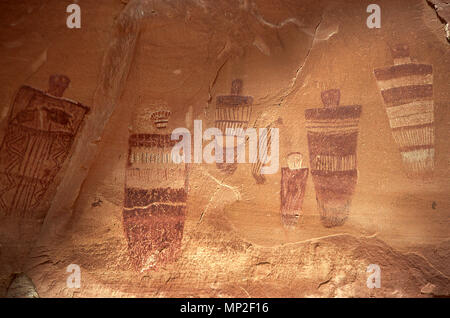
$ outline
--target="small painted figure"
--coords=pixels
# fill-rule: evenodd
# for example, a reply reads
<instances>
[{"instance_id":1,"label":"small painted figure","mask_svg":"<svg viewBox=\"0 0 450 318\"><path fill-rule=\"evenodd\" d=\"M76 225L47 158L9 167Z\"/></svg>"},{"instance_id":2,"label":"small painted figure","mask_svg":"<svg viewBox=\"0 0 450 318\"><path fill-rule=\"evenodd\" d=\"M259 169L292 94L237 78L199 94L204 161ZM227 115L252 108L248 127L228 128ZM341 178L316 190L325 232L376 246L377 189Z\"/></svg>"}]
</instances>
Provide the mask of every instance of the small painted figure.
<instances>
[{"instance_id":1,"label":"small painted figure","mask_svg":"<svg viewBox=\"0 0 450 318\"><path fill-rule=\"evenodd\" d=\"M308 174L308 168L302 168L302 163L303 157L301 153L295 152L289 154L287 159L288 163L288 167L281 167L281 189L280 193L281 201L281 216L282 224L287 227L295 226L298 222L298 220L302 213L302 206Z\"/></svg>"},{"instance_id":2,"label":"small painted figure","mask_svg":"<svg viewBox=\"0 0 450 318\"><path fill-rule=\"evenodd\" d=\"M224 156L223 163L216 163L216 165L219 169L228 174L233 174L237 167L237 144L240 142L236 136L227 134L227 129L241 129L245 130L248 126L252 108L253 98L250 96L241 96L242 86L242 80L236 79L232 81L231 95L221 96L217 97L216 102L215 123L217 128L221 130L225 138L224 144L224 150L223 152ZM233 141L234 147L234 163L226 163L226 159L225 159L227 143L226 141Z\"/></svg>"}]
</instances>

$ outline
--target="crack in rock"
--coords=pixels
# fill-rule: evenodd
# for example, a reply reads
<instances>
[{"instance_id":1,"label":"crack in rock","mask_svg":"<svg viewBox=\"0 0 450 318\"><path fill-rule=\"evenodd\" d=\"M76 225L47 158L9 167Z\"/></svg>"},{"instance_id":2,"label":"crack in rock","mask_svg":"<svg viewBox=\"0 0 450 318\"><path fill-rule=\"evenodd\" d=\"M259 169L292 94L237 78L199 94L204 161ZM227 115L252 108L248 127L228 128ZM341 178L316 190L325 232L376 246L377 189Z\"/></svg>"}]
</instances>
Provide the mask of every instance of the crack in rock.
<instances>
[{"instance_id":1,"label":"crack in rock","mask_svg":"<svg viewBox=\"0 0 450 318\"><path fill-rule=\"evenodd\" d=\"M207 176L208 176L214 180L219 185L229 189L232 190L235 195L235 196L238 201L241 200L241 195L239 191L238 189L237 191L237 187L231 186L227 184L223 183L223 179L222 181L220 181L216 178L207 172L205 172Z\"/></svg>"},{"instance_id":2,"label":"crack in rock","mask_svg":"<svg viewBox=\"0 0 450 318\"><path fill-rule=\"evenodd\" d=\"M210 207L216 195L222 187L232 190L235 196L237 201L241 201L241 194L237 188L224 183L213 176L207 172L205 170L205 174L216 182L216 183L221 187L217 187L210 199L204 210L202 212L200 216L199 220L197 224L201 223L204 216Z\"/></svg>"},{"instance_id":3,"label":"crack in rock","mask_svg":"<svg viewBox=\"0 0 450 318\"><path fill-rule=\"evenodd\" d=\"M426 3L435 11L438 18L441 22L441 23L445 25L444 27L446 34L446 38L449 43L450 43L450 28L449 24L450 16L450 3L440 0L426 0Z\"/></svg>"},{"instance_id":4,"label":"crack in rock","mask_svg":"<svg viewBox=\"0 0 450 318\"><path fill-rule=\"evenodd\" d=\"M314 30L314 32L312 36L313 38L311 42L311 44L308 50L305 58L302 63L298 68L295 76L292 80L288 90L288 93L281 97L279 104L281 106L285 101L292 93L294 90L295 85L297 81L297 79L306 63L316 40L317 32L323 20L323 15L322 15L319 21Z\"/></svg>"},{"instance_id":5,"label":"crack in rock","mask_svg":"<svg viewBox=\"0 0 450 318\"><path fill-rule=\"evenodd\" d=\"M286 25L288 24L292 24L296 25L299 27L301 27L305 25L296 18L290 17L281 22L277 24L272 23L266 20L259 12L256 4L252 2L251 14L256 18L258 22L264 26L266 26L271 28L278 29L282 28Z\"/></svg>"}]
</instances>

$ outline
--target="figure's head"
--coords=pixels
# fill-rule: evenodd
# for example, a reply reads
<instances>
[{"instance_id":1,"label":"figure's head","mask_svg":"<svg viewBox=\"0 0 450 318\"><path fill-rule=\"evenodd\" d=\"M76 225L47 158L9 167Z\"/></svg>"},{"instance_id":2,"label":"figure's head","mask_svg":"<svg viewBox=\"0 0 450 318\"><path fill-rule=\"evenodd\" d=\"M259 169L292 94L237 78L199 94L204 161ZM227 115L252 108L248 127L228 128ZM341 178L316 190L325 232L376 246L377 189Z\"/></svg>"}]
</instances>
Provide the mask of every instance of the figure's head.
<instances>
[{"instance_id":1,"label":"figure's head","mask_svg":"<svg viewBox=\"0 0 450 318\"><path fill-rule=\"evenodd\" d=\"M168 110L161 109L161 110L156 111L151 114L151 119L153 120L154 124L158 129L162 129L166 128L168 123L171 112Z\"/></svg>"},{"instance_id":2,"label":"figure's head","mask_svg":"<svg viewBox=\"0 0 450 318\"><path fill-rule=\"evenodd\" d=\"M133 124L133 129L137 132L144 133L148 133L155 129L159 130L163 130L167 127L168 123L171 113L166 102L162 100L156 100L152 101L143 103L140 107L138 107L134 117Z\"/></svg>"},{"instance_id":3,"label":"figure's head","mask_svg":"<svg viewBox=\"0 0 450 318\"><path fill-rule=\"evenodd\" d=\"M410 63L411 61L409 49L408 45L404 44L396 44L390 46L391 54L394 60L394 64L397 64L395 65Z\"/></svg>"},{"instance_id":4,"label":"figure's head","mask_svg":"<svg viewBox=\"0 0 450 318\"><path fill-rule=\"evenodd\" d=\"M67 76L59 74L54 74L50 76L49 81L49 86L48 93L54 96L58 97L62 97L65 90L69 85L70 84L70 80Z\"/></svg>"},{"instance_id":5,"label":"figure's head","mask_svg":"<svg viewBox=\"0 0 450 318\"><path fill-rule=\"evenodd\" d=\"M290 170L297 170L302 168L302 164L303 156L300 152L292 152L287 155L287 163Z\"/></svg>"},{"instance_id":6,"label":"figure's head","mask_svg":"<svg viewBox=\"0 0 450 318\"><path fill-rule=\"evenodd\" d=\"M321 92L321 97L323 104L325 108L334 107L338 107L340 102L340 90L338 89L329 89L331 90L326 90Z\"/></svg>"},{"instance_id":7,"label":"figure's head","mask_svg":"<svg viewBox=\"0 0 450 318\"><path fill-rule=\"evenodd\" d=\"M241 79L235 79L232 81L231 90L231 94L234 95L240 95L242 91L242 89L243 83Z\"/></svg>"},{"instance_id":8,"label":"figure's head","mask_svg":"<svg viewBox=\"0 0 450 318\"><path fill-rule=\"evenodd\" d=\"M409 57L410 55L409 51L409 47L405 44L396 44L390 46L391 54L394 59L398 58L402 58Z\"/></svg>"}]
</instances>

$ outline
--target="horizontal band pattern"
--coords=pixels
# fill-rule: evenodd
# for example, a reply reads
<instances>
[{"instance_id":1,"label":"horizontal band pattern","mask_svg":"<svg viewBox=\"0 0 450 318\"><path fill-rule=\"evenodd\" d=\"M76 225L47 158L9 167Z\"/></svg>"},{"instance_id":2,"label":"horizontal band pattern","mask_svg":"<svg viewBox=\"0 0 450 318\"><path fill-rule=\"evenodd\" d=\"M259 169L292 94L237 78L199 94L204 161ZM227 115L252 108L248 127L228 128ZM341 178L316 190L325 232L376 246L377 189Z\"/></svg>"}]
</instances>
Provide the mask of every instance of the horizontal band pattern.
<instances>
[{"instance_id":1,"label":"horizontal band pattern","mask_svg":"<svg viewBox=\"0 0 450 318\"><path fill-rule=\"evenodd\" d=\"M242 128L244 129L247 128L251 113L251 107L248 105L236 105L238 106L230 105L217 105L215 116L215 124L217 128L221 130L225 135L226 131L226 128L231 128L235 129ZM240 97L238 96L228 96L231 97Z\"/></svg>"},{"instance_id":2,"label":"horizontal band pattern","mask_svg":"<svg viewBox=\"0 0 450 318\"><path fill-rule=\"evenodd\" d=\"M345 143L357 136L359 120L359 117L361 113L361 106L355 105L357 106L344 106L332 108L314 109L307 109L305 112L306 124L306 128L308 132L308 138L311 152L315 154L320 153L342 153L342 151L337 148L346 148ZM351 151L355 151L356 147L356 139L354 144L352 142ZM328 150L331 146L335 150ZM316 148L325 148L321 150L315 149Z\"/></svg>"},{"instance_id":3,"label":"horizontal band pattern","mask_svg":"<svg viewBox=\"0 0 450 318\"><path fill-rule=\"evenodd\" d=\"M240 129L238 128L246 129L248 125L248 121L240 121L220 120L216 120L215 124L216 126L222 133L224 135L226 134L226 130L227 128L232 129Z\"/></svg>"},{"instance_id":4,"label":"horizontal band pattern","mask_svg":"<svg viewBox=\"0 0 450 318\"><path fill-rule=\"evenodd\" d=\"M396 87L389 89L381 91L384 101L387 107L390 107L404 104L420 100L432 100L433 90L433 86L428 84L426 85L412 85L408 86Z\"/></svg>"},{"instance_id":5,"label":"horizontal band pattern","mask_svg":"<svg viewBox=\"0 0 450 318\"><path fill-rule=\"evenodd\" d=\"M218 96L216 100L216 106L220 108L221 107L233 106L248 105L252 104L253 100L254 99L250 96L230 95L227 95L223 96Z\"/></svg>"},{"instance_id":6,"label":"horizontal band pattern","mask_svg":"<svg viewBox=\"0 0 450 318\"><path fill-rule=\"evenodd\" d=\"M424 76L420 75L416 75L405 77L397 78L389 79L391 80L378 81L378 85L381 90L387 90L395 87L412 86L428 85L433 83L433 78L432 74L429 74Z\"/></svg>"},{"instance_id":7,"label":"horizontal band pattern","mask_svg":"<svg viewBox=\"0 0 450 318\"><path fill-rule=\"evenodd\" d=\"M434 111L433 101L421 100L422 101L417 101L401 105L386 108L386 111L389 118L394 118L407 116L415 114L424 113L429 113L429 112L433 113Z\"/></svg>"},{"instance_id":8,"label":"horizontal band pattern","mask_svg":"<svg viewBox=\"0 0 450 318\"><path fill-rule=\"evenodd\" d=\"M414 128L393 130L393 137L400 149L405 148L416 146L422 146L426 145L432 147L434 146L435 140L434 126L425 126L421 127Z\"/></svg>"},{"instance_id":9,"label":"horizontal band pattern","mask_svg":"<svg viewBox=\"0 0 450 318\"><path fill-rule=\"evenodd\" d=\"M332 135L349 134L358 132L358 120L354 120L354 122L349 124L337 122L331 123L322 124L314 123L307 123L306 127L309 133L314 133Z\"/></svg>"},{"instance_id":10,"label":"horizontal band pattern","mask_svg":"<svg viewBox=\"0 0 450 318\"><path fill-rule=\"evenodd\" d=\"M418 101L431 101L433 93L433 80L432 65L408 63L374 70L374 73L385 103L387 107L391 107L411 103Z\"/></svg>"},{"instance_id":11,"label":"horizontal band pattern","mask_svg":"<svg viewBox=\"0 0 450 318\"><path fill-rule=\"evenodd\" d=\"M391 128L396 128L412 126L416 126L430 124L434 123L434 113L432 112L425 112L423 113L418 113L389 119Z\"/></svg>"},{"instance_id":12,"label":"horizontal band pattern","mask_svg":"<svg viewBox=\"0 0 450 318\"><path fill-rule=\"evenodd\" d=\"M350 119L356 119L360 117L361 113L361 105L353 105L349 106L342 106L330 108L321 108L305 109L305 118L307 122L312 122L320 120L327 120L336 121Z\"/></svg>"},{"instance_id":13,"label":"horizontal band pattern","mask_svg":"<svg viewBox=\"0 0 450 318\"><path fill-rule=\"evenodd\" d=\"M352 170L356 169L356 157L355 153L350 155L345 156L319 155L313 157L311 164L311 169L315 170L338 171L343 171Z\"/></svg>"},{"instance_id":14,"label":"horizontal band pattern","mask_svg":"<svg viewBox=\"0 0 450 318\"><path fill-rule=\"evenodd\" d=\"M310 159L313 160L317 156L330 156L343 157L351 155L356 154L358 131L354 132L337 134L320 133L312 132L308 131L307 136L310 155Z\"/></svg>"},{"instance_id":15,"label":"horizontal band pattern","mask_svg":"<svg viewBox=\"0 0 450 318\"><path fill-rule=\"evenodd\" d=\"M138 163L155 164L168 164L173 163L171 153L171 149L167 149L164 151L160 150L160 148L153 148L135 147L131 149L129 156L129 163L132 164Z\"/></svg>"},{"instance_id":16,"label":"horizontal band pattern","mask_svg":"<svg viewBox=\"0 0 450 318\"><path fill-rule=\"evenodd\" d=\"M171 164L173 165L167 166L144 168L130 168L126 170L126 183L127 187L144 189L151 185L157 185L162 188L184 188L186 185L186 169L184 164Z\"/></svg>"},{"instance_id":17,"label":"horizontal band pattern","mask_svg":"<svg viewBox=\"0 0 450 318\"><path fill-rule=\"evenodd\" d=\"M170 148L174 146L182 137L178 140L171 140L171 134L132 134L129 138L129 147L147 147L152 148L150 147L163 148Z\"/></svg>"},{"instance_id":18,"label":"horizontal band pattern","mask_svg":"<svg viewBox=\"0 0 450 318\"><path fill-rule=\"evenodd\" d=\"M160 188L148 189L131 188L129 187L125 189L125 198L124 207L126 208L143 207L148 206L155 202L163 202L169 204L171 203L186 202L187 196L186 192L184 188Z\"/></svg>"},{"instance_id":19,"label":"horizontal band pattern","mask_svg":"<svg viewBox=\"0 0 450 318\"><path fill-rule=\"evenodd\" d=\"M408 63L397 65L389 67L375 70L374 73L386 107L386 111L392 131L393 137L398 146L402 156L402 160L409 176L431 176L434 166L434 147L435 141L434 118L433 91L433 71L431 65L422 64Z\"/></svg>"},{"instance_id":20,"label":"horizontal band pattern","mask_svg":"<svg viewBox=\"0 0 450 318\"><path fill-rule=\"evenodd\" d=\"M432 66L426 64L404 63L406 64L395 65L390 67L377 69L374 70L374 74L377 81L383 81L401 78L415 76L419 75L424 77L428 75L432 74Z\"/></svg>"},{"instance_id":21,"label":"horizontal band pattern","mask_svg":"<svg viewBox=\"0 0 450 318\"><path fill-rule=\"evenodd\" d=\"M305 114L311 173L316 193L316 197L323 226L332 227L342 225L346 220L350 210L351 199L357 183L357 171L356 152L359 120L362 108L360 105L338 106L340 94L338 90L322 92L322 98L325 108L307 109ZM336 105L334 108L329 106Z\"/></svg>"}]
</instances>

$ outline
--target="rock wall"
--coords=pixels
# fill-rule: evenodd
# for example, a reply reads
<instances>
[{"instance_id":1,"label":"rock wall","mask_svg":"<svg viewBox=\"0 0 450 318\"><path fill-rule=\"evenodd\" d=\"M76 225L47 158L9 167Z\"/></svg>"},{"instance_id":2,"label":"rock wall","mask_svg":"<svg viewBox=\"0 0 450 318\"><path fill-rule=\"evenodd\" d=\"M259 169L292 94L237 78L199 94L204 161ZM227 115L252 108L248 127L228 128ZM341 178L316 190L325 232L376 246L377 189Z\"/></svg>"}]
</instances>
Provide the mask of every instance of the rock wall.
<instances>
[{"instance_id":1,"label":"rock wall","mask_svg":"<svg viewBox=\"0 0 450 318\"><path fill-rule=\"evenodd\" d=\"M28 1L4 1L0 4L1 26L0 117L2 186L0 197L0 295L54 297L411 297L449 296L449 215L448 121L450 55L445 26L439 15L446 4L422 0L376 1L381 9L381 28L367 27L369 1L302 1L234 0L212 1L80 0L81 29L68 29L66 23L68 1ZM194 144L200 120L203 133L208 128L276 128L279 135L256 136L267 143L269 164L261 156L253 163L174 163L171 154L174 144L169 135L177 128L187 128ZM368 288L368 265L377 264L381 270L381 288ZM79 265L81 276L79 289L68 284L68 265ZM38 200L41 208L27 207L11 211L31 200ZM87 110L82 120L72 109L80 104ZM54 74L64 74L71 81L59 80L48 81ZM27 97L20 97L24 86L34 87ZM260 169L275 165L274 173L262 174ZM248 148L253 139L240 138ZM217 146L215 154L228 147ZM58 150L65 139L65 151ZM192 148L192 158L200 159Z\"/></svg>"}]
</instances>

